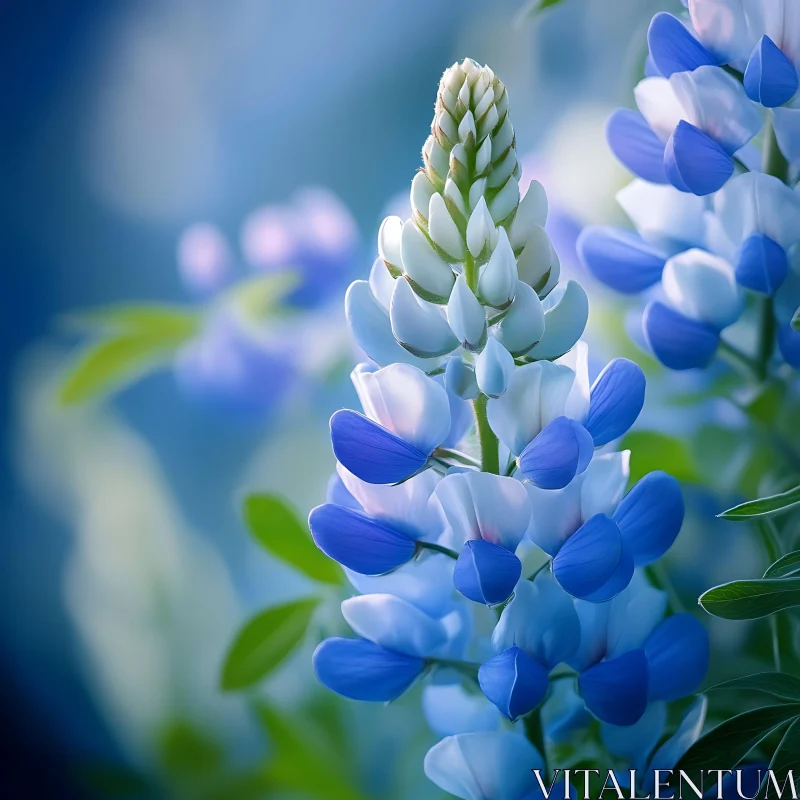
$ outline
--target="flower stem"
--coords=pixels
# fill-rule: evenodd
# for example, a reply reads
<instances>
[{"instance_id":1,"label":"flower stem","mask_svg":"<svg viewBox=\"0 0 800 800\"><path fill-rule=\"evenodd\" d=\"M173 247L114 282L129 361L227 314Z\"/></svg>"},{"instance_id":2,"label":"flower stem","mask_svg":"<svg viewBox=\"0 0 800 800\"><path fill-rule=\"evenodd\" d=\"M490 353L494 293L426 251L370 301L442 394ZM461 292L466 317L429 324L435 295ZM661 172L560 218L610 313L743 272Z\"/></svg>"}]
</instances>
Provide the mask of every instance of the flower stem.
<instances>
[{"instance_id":1,"label":"flower stem","mask_svg":"<svg viewBox=\"0 0 800 800\"><path fill-rule=\"evenodd\" d=\"M770 565L780 559L782 550L776 530L771 520L767 519L757 522L757 528ZM771 632L773 656L776 671L781 672L781 661L779 627L779 620L777 614L772 614L769 619Z\"/></svg>"},{"instance_id":2,"label":"flower stem","mask_svg":"<svg viewBox=\"0 0 800 800\"><path fill-rule=\"evenodd\" d=\"M541 716L541 706L540 706L522 718L525 733L527 738L540 754L542 758L544 768L543 772L547 776L548 768L544 732Z\"/></svg>"},{"instance_id":3,"label":"flower stem","mask_svg":"<svg viewBox=\"0 0 800 800\"><path fill-rule=\"evenodd\" d=\"M478 461L470 456L450 448L438 447L433 451L433 456L439 459L448 460L470 466L478 467L479 465Z\"/></svg>"},{"instance_id":4,"label":"flower stem","mask_svg":"<svg viewBox=\"0 0 800 800\"><path fill-rule=\"evenodd\" d=\"M768 117L765 129L762 150L762 172L778 178L786 184L789 170L788 163L779 146L777 140L771 113Z\"/></svg>"},{"instance_id":5,"label":"flower stem","mask_svg":"<svg viewBox=\"0 0 800 800\"><path fill-rule=\"evenodd\" d=\"M776 332L776 326L773 297L763 297L761 301L758 345L758 378L762 381L768 377L769 362L773 352Z\"/></svg>"},{"instance_id":6,"label":"flower stem","mask_svg":"<svg viewBox=\"0 0 800 800\"><path fill-rule=\"evenodd\" d=\"M498 439L489 425L487 413L487 403L488 399L485 394L480 394L474 402L474 408L476 417L481 457L481 471L496 474L500 474Z\"/></svg>"},{"instance_id":7,"label":"flower stem","mask_svg":"<svg viewBox=\"0 0 800 800\"><path fill-rule=\"evenodd\" d=\"M458 560L459 554L449 548L431 542L421 541L417 541L417 549L426 549L446 555L454 560Z\"/></svg>"}]
</instances>

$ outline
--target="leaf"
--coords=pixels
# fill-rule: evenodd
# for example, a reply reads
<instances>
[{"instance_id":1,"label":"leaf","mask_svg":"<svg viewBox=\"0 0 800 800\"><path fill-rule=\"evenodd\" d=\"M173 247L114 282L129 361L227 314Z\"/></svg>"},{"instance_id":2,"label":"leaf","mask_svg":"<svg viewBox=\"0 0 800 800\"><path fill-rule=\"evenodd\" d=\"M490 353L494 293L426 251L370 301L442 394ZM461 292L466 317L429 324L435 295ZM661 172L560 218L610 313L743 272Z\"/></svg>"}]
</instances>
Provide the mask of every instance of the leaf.
<instances>
[{"instance_id":1,"label":"leaf","mask_svg":"<svg viewBox=\"0 0 800 800\"><path fill-rule=\"evenodd\" d=\"M686 482L702 482L689 447L684 441L653 431L635 431L625 436L620 448L632 450L630 483L633 484L650 472L659 469L664 470L679 480Z\"/></svg>"},{"instance_id":2,"label":"leaf","mask_svg":"<svg viewBox=\"0 0 800 800\"><path fill-rule=\"evenodd\" d=\"M239 282L227 292L224 299L231 302L248 317L256 321L268 316L273 315L277 312L284 297L298 285L300 279L295 272L286 272L260 276Z\"/></svg>"},{"instance_id":3,"label":"leaf","mask_svg":"<svg viewBox=\"0 0 800 800\"><path fill-rule=\"evenodd\" d=\"M791 321L791 326L794 331L800 332L800 306L795 312Z\"/></svg>"},{"instance_id":4,"label":"leaf","mask_svg":"<svg viewBox=\"0 0 800 800\"><path fill-rule=\"evenodd\" d=\"M712 588L703 594L698 601L707 612L718 617L734 620L747 620L760 618L800 604L800 578L772 578L764 579L736 581Z\"/></svg>"},{"instance_id":5,"label":"leaf","mask_svg":"<svg viewBox=\"0 0 800 800\"><path fill-rule=\"evenodd\" d=\"M116 764L94 763L79 764L74 769L77 779L88 787L100 797L151 797L155 789L146 776L126 766Z\"/></svg>"},{"instance_id":6,"label":"leaf","mask_svg":"<svg viewBox=\"0 0 800 800\"><path fill-rule=\"evenodd\" d=\"M219 743L187 720L178 719L168 723L161 733L159 739L159 747L162 766L167 772L178 777L188 777L213 772L223 767L224 753Z\"/></svg>"},{"instance_id":7,"label":"leaf","mask_svg":"<svg viewBox=\"0 0 800 800\"><path fill-rule=\"evenodd\" d=\"M800 549L787 554L779 559L768 568L764 574L764 578L783 578L792 577L800 574Z\"/></svg>"},{"instance_id":8,"label":"leaf","mask_svg":"<svg viewBox=\"0 0 800 800\"><path fill-rule=\"evenodd\" d=\"M126 333L144 332L151 333L160 332L189 337L196 332L200 324L200 315L196 310L165 304L131 304L89 310L68 315L64 321L71 327L94 330L101 328L111 332Z\"/></svg>"},{"instance_id":9,"label":"leaf","mask_svg":"<svg viewBox=\"0 0 800 800\"><path fill-rule=\"evenodd\" d=\"M800 703L768 706L742 713L720 724L698 740L679 761L674 771L683 770L689 772L708 769L711 764L716 768L734 769L750 750L774 730L800 715Z\"/></svg>"},{"instance_id":10,"label":"leaf","mask_svg":"<svg viewBox=\"0 0 800 800\"><path fill-rule=\"evenodd\" d=\"M59 401L65 405L74 405L117 389L162 363L166 362L176 349L189 336L157 331L153 332L126 334L91 344L82 351L64 379L59 392Z\"/></svg>"},{"instance_id":11,"label":"leaf","mask_svg":"<svg viewBox=\"0 0 800 800\"><path fill-rule=\"evenodd\" d=\"M266 609L249 620L237 634L227 654L221 675L221 688L226 691L239 690L249 687L265 677L287 657L303 639L313 613L319 602L319 598L308 598Z\"/></svg>"},{"instance_id":12,"label":"leaf","mask_svg":"<svg viewBox=\"0 0 800 800\"><path fill-rule=\"evenodd\" d=\"M762 692L786 700L800 702L800 678L783 673L771 672L765 672L741 677L718 684L710 688L709 691L727 689Z\"/></svg>"},{"instance_id":13,"label":"leaf","mask_svg":"<svg viewBox=\"0 0 800 800\"><path fill-rule=\"evenodd\" d=\"M260 701L256 706L257 715L267 734L274 749L272 758L268 764L265 773L274 785L325 800L363 800L363 796L342 764L341 759L318 745L312 731L305 725L301 728L295 721L273 706Z\"/></svg>"},{"instance_id":14,"label":"leaf","mask_svg":"<svg viewBox=\"0 0 800 800\"><path fill-rule=\"evenodd\" d=\"M550 8L554 7L564 1L562 0L529 0L518 13L517 18L518 23L527 18L531 18Z\"/></svg>"},{"instance_id":15,"label":"leaf","mask_svg":"<svg viewBox=\"0 0 800 800\"><path fill-rule=\"evenodd\" d=\"M796 486L783 493L746 502L725 511L718 515L723 519L740 521L747 520L757 517L769 517L784 513L800 504L800 486Z\"/></svg>"},{"instance_id":16,"label":"leaf","mask_svg":"<svg viewBox=\"0 0 800 800\"><path fill-rule=\"evenodd\" d=\"M781 787L784 780L788 780L788 774L790 770L796 771L800 763L800 719L796 719L787 730L776 750L769 765L769 771L766 783L762 785L762 792L765 792L765 796L771 796L770 789L776 788L768 776L771 772ZM795 792L791 791L791 782L789 796L795 796ZM797 782L797 775L793 779ZM778 798L782 795L778 793Z\"/></svg>"},{"instance_id":17,"label":"leaf","mask_svg":"<svg viewBox=\"0 0 800 800\"><path fill-rule=\"evenodd\" d=\"M244 499L244 517L251 534L263 547L275 556L294 567L313 580L332 585L340 585L342 581L342 573L337 564L322 553L313 542L307 528L281 498L268 494L251 494Z\"/></svg>"}]
</instances>

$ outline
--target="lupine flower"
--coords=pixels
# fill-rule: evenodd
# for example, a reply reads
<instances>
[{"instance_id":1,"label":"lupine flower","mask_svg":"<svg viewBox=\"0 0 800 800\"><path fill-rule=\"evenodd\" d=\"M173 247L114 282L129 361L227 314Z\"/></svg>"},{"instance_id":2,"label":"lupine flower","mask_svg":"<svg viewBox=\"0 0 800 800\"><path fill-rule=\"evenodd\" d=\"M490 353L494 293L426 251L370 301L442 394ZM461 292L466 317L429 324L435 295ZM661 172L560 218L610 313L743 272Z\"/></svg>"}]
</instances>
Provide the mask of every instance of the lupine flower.
<instances>
[{"instance_id":1,"label":"lupine flower","mask_svg":"<svg viewBox=\"0 0 800 800\"><path fill-rule=\"evenodd\" d=\"M326 639L315 652L314 667L321 682L343 696L370 701L392 701L418 680L430 676L422 701L432 729L446 737L426 757L426 774L445 791L474 800L532 800L542 793L530 770L542 763L541 755L523 736L498 729L501 715L513 722L548 707L554 670L560 665L578 688L562 731L596 717L607 724L634 725L653 705L686 695L702 680L704 631L693 618L674 615L660 625L666 601L634 569L651 563L669 549L681 526L684 508L676 482L664 473L650 473L625 496L628 454L610 448L636 421L645 399L643 371L626 359L613 360L589 386L587 347L579 341L589 312L586 294L574 280L559 288L559 262L543 229L548 207L542 187L534 181L520 202L515 144L505 88L489 69L468 60L449 68L441 81L431 136L423 149L424 169L412 180L410 220L390 217L382 224L369 281L356 281L346 293L346 315L355 339L370 360L351 373L364 413L342 409L331 419L331 435L338 466L325 504L311 511L309 523L316 545L343 565L358 595L342 602L342 614L359 639ZM525 579L518 551L526 538L553 559L549 567ZM478 621L482 605L498 609L491 641ZM679 676L664 669L669 658L680 665Z\"/></svg>"}]
</instances>

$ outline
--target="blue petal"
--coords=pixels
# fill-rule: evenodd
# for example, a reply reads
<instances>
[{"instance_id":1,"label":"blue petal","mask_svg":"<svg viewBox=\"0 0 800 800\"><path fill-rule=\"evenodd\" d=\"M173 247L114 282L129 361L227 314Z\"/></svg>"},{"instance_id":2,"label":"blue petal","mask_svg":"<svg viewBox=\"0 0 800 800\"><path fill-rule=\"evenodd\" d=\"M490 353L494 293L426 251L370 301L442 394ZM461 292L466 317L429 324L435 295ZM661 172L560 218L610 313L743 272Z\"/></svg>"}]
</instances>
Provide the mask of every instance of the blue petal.
<instances>
[{"instance_id":1,"label":"blue petal","mask_svg":"<svg viewBox=\"0 0 800 800\"><path fill-rule=\"evenodd\" d=\"M671 701L685 697L697 690L703 681L708 670L710 654L708 635L702 624L694 617L688 614L677 614L666 619L650 634L644 646L649 665L649 699Z\"/></svg>"},{"instance_id":2,"label":"blue petal","mask_svg":"<svg viewBox=\"0 0 800 800\"><path fill-rule=\"evenodd\" d=\"M679 190L701 196L707 195L719 190L733 174L734 166L732 158L718 142L702 131L681 119L670 137L664 151L664 168L669 181Z\"/></svg>"},{"instance_id":3,"label":"blue petal","mask_svg":"<svg viewBox=\"0 0 800 800\"><path fill-rule=\"evenodd\" d=\"M554 420L543 429L523 451L519 458L519 466L526 479L542 489L561 489L568 485L572 479L586 469L593 453L594 444L588 431L580 423L562 416Z\"/></svg>"},{"instance_id":4,"label":"blue petal","mask_svg":"<svg viewBox=\"0 0 800 800\"><path fill-rule=\"evenodd\" d=\"M648 699L648 662L644 650L638 649L624 654L613 660L600 662L579 676L579 689L589 710L602 721L621 726L633 725L640 719L646 710Z\"/></svg>"},{"instance_id":5,"label":"blue petal","mask_svg":"<svg viewBox=\"0 0 800 800\"><path fill-rule=\"evenodd\" d=\"M357 412L347 409L338 410L331 418L330 426L333 449L337 459L352 473L365 482L376 484L388 484L397 483L410 477L423 468L429 456L377 423Z\"/></svg>"},{"instance_id":6,"label":"blue petal","mask_svg":"<svg viewBox=\"0 0 800 800\"><path fill-rule=\"evenodd\" d=\"M623 547L621 556L616 570L608 580L601 588L587 596L584 599L590 602L597 603L603 603L615 597L621 592L629 586L634 573L634 561L632 555Z\"/></svg>"},{"instance_id":7,"label":"blue petal","mask_svg":"<svg viewBox=\"0 0 800 800\"><path fill-rule=\"evenodd\" d=\"M644 65L644 71L645 77L662 77L651 55L648 52Z\"/></svg>"},{"instance_id":8,"label":"blue petal","mask_svg":"<svg viewBox=\"0 0 800 800\"><path fill-rule=\"evenodd\" d=\"M665 78L669 78L674 72L691 71L702 65L718 65L712 55L675 16L662 11L653 17L647 34L650 56L657 69Z\"/></svg>"},{"instance_id":9,"label":"blue petal","mask_svg":"<svg viewBox=\"0 0 800 800\"><path fill-rule=\"evenodd\" d=\"M786 362L791 366L796 368L800 366L800 332L794 330L788 322L780 327L778 333L778 343L781 354Z\"/></svg>"},{"instance_id":10,"label":"blue petal","mask_svg":"<svg viewBox=\"0 0 800 800\"><path fill-rule=\"evenodd\" d=\"M616 726L605 723L601 724L601 737L603 742L612 754L626 759L634 769L643 770L646 765L648 757L653 751L662 737L667 722L667 709L665 703L649 703L645 713L639 721L631 726Z\"/></svg>"},{"instance_id":11,"label":"blue petal","mask_svg":"<svg viewBox=\"0 0 800 800\"><path fill-rule=\"evenodd\" d=\"M650 127L641 113L627 109L618 109L609 118L606 125L606 138L612 152L623 165L636 175L652 183L665 184L669 182L664 168L664 144Z\"/></svg>"},{"instance_id":12,"label":"blue petal","mask_svg":"<svg viewBox=\"0 0 800 800\"><path fill-rule=\"evenodd\" d=\"M615 523L603 514L596 514L585 523L563 545L553 560L553 573L563 588L570 594L579 598L585 598L603 587L616 571L622 556L621 535Z\"/></svg>"},{"instance_id":13,"label":"blue petal","mask_svg":"<svg viewBox=\"0 0 800 800\"><path fill-rule=\"evenodd\" d=\"M596 447L606 444L627 432L639 415L644 403L646 382L645 377L640 367L630 360L619 358L609 363L594 382L591 390L589 412L584 425L592 437Z\"/></svg>"},{"instance_id":14,"label":"blue petal","mask_svg":"<svg viewBox=\"0 0 800 800\"><path fill-rule=\"evenodd\" d=\"M414 554L416 546L413 540L360 512L337 505L327 504L314 508L309 514L309 525L312 536L317 546L331 558L357 573L367 575L380 575L388 572L407 562Z\"/></svg>"},{"instance_id":15,"label":"blue petal","mask_svg":"<svg viewBox=\"0 0 800 800\"><path fill-rule=\"evenodd\" d=\"M750 99L769 108L781 106L794 96L798 88L798 77L794 65L768 35L763 35L755 47L745 70L743 83L745 91Z\"/></svg>"},{"instance_id":16,"label":"blue petal","mask_svg":"<svg viewBox=\"0 0 800 800\"><path fill-rule=\"evenodd\" d=\"M618 292L629 294L639 293L660 281L665 262L665 258L660 252L642 240L637 234L621 229L603 226L591 226L584 229L578 240L577 247L579 256L586 269L596 278L606 285Z\"/></svg>"},{"instance_id":17,"label":"blue petal","mask_svg":"<svg viewBox=\"0 0 800 800\"><path fill-rule=\"evenodd\" d=\"M624 547L632 554L636 567L645 566L657 560L671 547L681 528L684 516L684 504L679 484L675 478L661 471L655 471L648 474L638 482L622 501L612 517L620 529Z\"/></svg>"},{"instance_id":18,"label":"blue petal","mask_svg":"<svg viewBox=\"0 0 800 800\"><path fill-rule=\"evenodd\" d=\"M719 335L709 327L701 323L691 320L660 302L656 301L649 304L645 310L643 318L643 327L646 340L658 360L670 369L679 370L707 367L714 357L719 341Z\"/></svg>"},{"instance_id":19,"label":"blue petal","mask_svg":"<svg viewBox=\"0 0 800 800\"><path fill-rule=\"evenodd\" d=\"M508 718L512 721L536 708L544 699L549 686L547 670L537 661L516 647L511 647L480 666L478 676L479 684L486 697Z\"/></svg>"},{"instance_id":20,"label":"blue petal","mask_svg":"<svg viewBox=\"0 0 800 800\"><path fill-rule=\"evenodd\" d=\"M422 671L425 665L422 659L390 652L368 641L361 639L328 638L318 646L313 656L313 666L318 680L329 689L350 699L374 702L388 702L395 699L405 692Z\"/></svg>"},{"instance_id":21,"label":"blue petal","mask_svg":"<svg viewBox=\"0 0 800 800\"><path fill-rule=\"evenodd\" d=\"M775 290L779 288L786 278L789 268L788 258L783 247L762 233L755 233L747 238L740 248L735 271L737 282L744 287L768 295L773 294Z\"/></svg>"},{"instance_id":22,"label":"blue petal","mask_svg":"<svg viewBox=\"0 0 800 800\"><path fill-rule=\"evenodd\" d=\"M487 605L496 605L503 602L511 595L521 575L521 563L515 554L503 547L484 540L469 540L464 546L455 566L453 581L457 590L470 600Z\"/></svg>"},{"instance_id":23,"label":"blue petal","mask_svg":"<svg viewBox=\"0 0 800 800\"><path fill-rule=\"evenodd\" d=\"M347 488L338 473L335 472L329 480L327 487L326 502L355 510L363 510L359 502L353 496Z\"/></svg>"}]
</instances>

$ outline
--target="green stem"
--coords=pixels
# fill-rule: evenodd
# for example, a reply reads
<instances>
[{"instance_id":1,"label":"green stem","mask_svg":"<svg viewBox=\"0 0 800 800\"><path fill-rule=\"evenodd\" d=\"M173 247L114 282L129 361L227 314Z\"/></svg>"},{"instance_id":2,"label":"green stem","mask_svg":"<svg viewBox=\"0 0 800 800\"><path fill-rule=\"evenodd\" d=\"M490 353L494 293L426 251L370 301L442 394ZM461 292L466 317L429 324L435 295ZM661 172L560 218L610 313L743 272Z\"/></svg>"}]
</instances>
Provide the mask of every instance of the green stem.
<instances>
[{"instance_id":1,"label":"green stem","mask_svg":"<svg viewBox=\"0 0 800 800\"><path fill-rule=\"evenodd\" d=\"M477 681L480 664L457 660L437 658L431 658L427 660L429 664L444 668L450 668L455 670L472 679Z\"/></svg>"},{"instance_id":2,"label":"green stem","mask_svg":"<svg viewBox=\"0 0 800 800\"><path fill-rule=\"evenodd\" d=\"M786 184L788 176L789 166L787 161L779 147L775 132L771 113L768 117L765 129L762 151L762 172L778 178Z\"/></svg>"},{"instance_id":3,"label":"green stem","mask_svg":"<svg viewBox=\"0 0 800 800\"><path fill-rule=\"evenodd\" d=\"M466 282L468 286L477 297L477 286L478 272L475 261L468 249L467 249L464 261L464 273Z\"/></svg>"},{"instance_id":4,"label":"green stem","mask_svg":"<svg viewBox=\"0 0 800 800\"><path fill-rule=\"evenodd\" d=\"M487 403L488 399L485 394L480 394L474 402L474 408L476 417L481 456L481 471L496 474L500 474L498 439L489 425L487 413Z\"/></svg>"},{"instance_id":5,"label":"green stem","mask_svg":"<svg viewBox=\"0 0 800 800\"><path fill-rule=\"evenodd\" d=\"M761 297L758 346L758 379L763 382L768 377L769 363L773 352L776 333L776 322L774 312L774 302L772 297Z\"/></svg>"},{"instance_id":6,"label":"green stem","mask_svg":"<svg viewBox=\"0 0 800 800\"><path fill-rule=\"evenodd\" d=\"M537 575L550 566L552 562L548 559L531 573L527 578L528 581L533 581Z\"/></svg>"},{"instance_id":7,"label":"green stem","mask_svg":"<svg viewBox=\"0 0 800 800\"><path fill-rule=\"evenodd\" d=\"M774 563L781 557L782 551L776 529L771 520L767 519L757 522L757 529L770 565ZM776 671L781 672L781 663L779 621L777 614L772 614L769 618L774 662Z\"/></svg>"},{"instance_id":8,"label":"green stem","mask_svg":"<svg viewBox=\"0 0 800 800\"><path fill-rule=\"evenodd\" d=\"M527 738L540 754L543 760L544 774L548 774L547 754L546 753L544 731L541 716L541 706L522 718L525 733Z\"/></svg>"},{"instance_id":9,"label":"green stem","mask_svg":"<svg viewBox=\"0 0 800 800\"><path fill-rule=\"evenodd\" d=\"M720 339L718 347L719 356L747 378L751 380L758 380L760 376L760 365L752 358L737 348L731 345L723 339Z\"/></svg>"},{"instance_id":10,"label":"green stem","mask_svg":"<svg viewBox=\"0 0 800 800\"><path fill-rule=\"evenodd\" d=\"M673 613L682 613L686 610L666 571L660 561L658 561L645 567L645 571L652 584L657 588L667 593L670 608Z\"/></svg>"},{"instance_id":11,"label":"green stem","mask_svg":"<svg viewBox=\"0 0 800 800\"><path fill-rule=\"evenodd\" d=\"M461 452L447 448L439 447L433 451L433 457L440 459L454 461L469 466L479 467L479 463L477 460Z\"/></svg>"},{"instance_id":12,"label":"green stem","mask_svg":"<svg viewBox=\"0 0 800 800\"><path fill-rule=\"evenodd\" d=\"M459 556L456 552L444 546L429 542L423 541L417 541L417 550L426 549L446 555L452 559L458 560Z\"/></svg>"}]
</instances>

